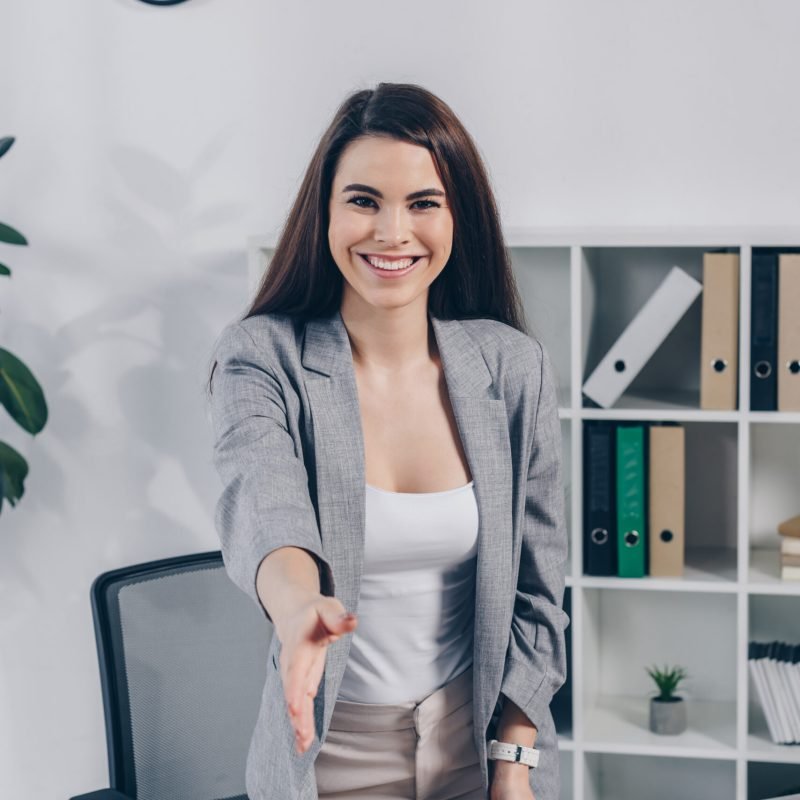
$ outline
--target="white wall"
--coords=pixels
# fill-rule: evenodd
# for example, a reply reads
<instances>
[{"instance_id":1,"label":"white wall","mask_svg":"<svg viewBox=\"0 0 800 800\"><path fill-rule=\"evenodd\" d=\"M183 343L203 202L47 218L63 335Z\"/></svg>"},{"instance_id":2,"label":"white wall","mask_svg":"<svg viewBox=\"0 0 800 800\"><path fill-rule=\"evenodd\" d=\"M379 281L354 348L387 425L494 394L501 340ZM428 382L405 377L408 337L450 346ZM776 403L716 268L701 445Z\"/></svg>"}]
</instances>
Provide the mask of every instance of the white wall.
<instances>
[{"instance_id":1,"label":"white wall","mask_svg":"<svg viewBox=\"0 0 800 800\"><path fill-rule=\"evenodd\" d=\"M795 0L738 0L562 2L438 0L427 4L269 0L195 0L163 9L132 0L5 0L0 27L0 135L16 135L17 143L0 162L0 218L28 235L30 248L0 247L0 260L14 270L12 280L0 280L0 344L24 359L45 387L51 417L43 433L32 440L4 416L0 436L27 456L31 469L22 503L0 514L0 798L54 800L107 785L102 710L88 591L97 573L131 563L218 547L212 516L219 485L210 460L211 445L202 387L211 346L220 329L246 304L246 236L271 232L281 224L317 138L347 92L382 80L420 82L450 103L472 132L489 165L506 225L795 225L800 208L797 87L800 53L796 45L800 6Z\"/></svg>"}]
</instances>

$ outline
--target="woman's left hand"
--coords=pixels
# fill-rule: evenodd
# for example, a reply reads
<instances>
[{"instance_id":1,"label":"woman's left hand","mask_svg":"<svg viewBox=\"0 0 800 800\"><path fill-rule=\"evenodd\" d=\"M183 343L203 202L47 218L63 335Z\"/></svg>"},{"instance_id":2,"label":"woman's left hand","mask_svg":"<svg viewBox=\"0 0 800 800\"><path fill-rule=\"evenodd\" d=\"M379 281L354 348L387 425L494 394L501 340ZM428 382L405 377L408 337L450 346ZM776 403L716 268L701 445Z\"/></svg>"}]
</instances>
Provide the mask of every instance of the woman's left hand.
<instances>
[{"instance_id":1,"label":"woman's left hand","mask_svg":"<svg viewBox=\"0 0 800 800\"><path fill-rule=\"evenodd\" d=\"M490 787L489 800L536 800L530 786L528 768L521 765L508 762L509 766L505 767L502 762L495 762L495 768Z\"/></svg>"}]
</instances>

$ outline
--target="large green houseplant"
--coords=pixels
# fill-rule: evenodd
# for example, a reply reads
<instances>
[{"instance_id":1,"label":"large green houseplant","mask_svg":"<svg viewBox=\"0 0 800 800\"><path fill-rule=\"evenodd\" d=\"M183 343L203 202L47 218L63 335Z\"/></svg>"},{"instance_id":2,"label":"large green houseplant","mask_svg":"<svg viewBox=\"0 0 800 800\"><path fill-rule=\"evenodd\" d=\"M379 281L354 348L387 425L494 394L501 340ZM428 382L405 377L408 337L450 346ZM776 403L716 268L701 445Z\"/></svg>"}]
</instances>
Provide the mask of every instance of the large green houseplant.
<instances>
[{"instance_id":1,"label":"large green houseplant","mask_svg":"<svg viewBox=\"0 0 800 800\"><path fill-rule=\"evenodd\" d=\"M42 430L47 420L48 411L42 389L26 365L10 352L0 347L0 401L15 422L30 434L35 435ZM24 493L24 480L28 472L28 464L21 454L5 442L0 441L0 512L6 499L13 507ZM13 228L0 222L0 242L12 245L27 245L27 241L23 235ZM0 138L0 157L4 156L15 142L14 137ZM0 262L0 276L11 276L11 270L4 264Z\"/></svg>"}]
</instances>

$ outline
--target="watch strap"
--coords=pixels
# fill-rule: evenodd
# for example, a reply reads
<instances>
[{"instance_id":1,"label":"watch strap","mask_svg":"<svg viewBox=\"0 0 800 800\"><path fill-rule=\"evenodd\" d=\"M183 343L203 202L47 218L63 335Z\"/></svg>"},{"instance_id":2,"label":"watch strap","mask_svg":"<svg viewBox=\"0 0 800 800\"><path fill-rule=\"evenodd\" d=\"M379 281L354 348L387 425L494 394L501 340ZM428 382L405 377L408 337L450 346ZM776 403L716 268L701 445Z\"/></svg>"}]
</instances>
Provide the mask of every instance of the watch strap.
<instances>
[{"instance_id":1,"label":"watch strap","mask_svg":"<svg viewBox=\"0 0 800 800\"><path fill-rule=\"evenodd\" d=\"M492 739L489 743L488 754L489 759L496 760L500 760L521 763L533 768L538 767L539 755L540 751L536 749Z\"/></svg>"}]
</instances>

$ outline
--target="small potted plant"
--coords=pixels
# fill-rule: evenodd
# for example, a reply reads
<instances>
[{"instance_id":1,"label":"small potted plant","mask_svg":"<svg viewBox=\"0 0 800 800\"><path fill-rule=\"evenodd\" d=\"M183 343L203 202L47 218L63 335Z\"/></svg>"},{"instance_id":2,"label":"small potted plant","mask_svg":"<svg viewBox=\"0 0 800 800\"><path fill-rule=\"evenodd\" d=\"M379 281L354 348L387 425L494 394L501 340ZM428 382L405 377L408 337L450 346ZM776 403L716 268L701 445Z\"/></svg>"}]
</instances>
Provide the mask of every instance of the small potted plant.
<instances>
[{"instance_id":1,"label":"small potted plant","mask_svg":"<svg viewBox=\"0 0 800 800\"><path fill-rule=\"evenodd\" d=\"M670 670L666 665L662 671L654 667L645 669L657 685L659 694L650 700L650 730L656 734L669 735L676 735L682 733L687 727L686 703L683 697L677 696L674 693L679 683L687 677L687 673L684 668L677 666Z\"/></svg>"}]
</instances>

